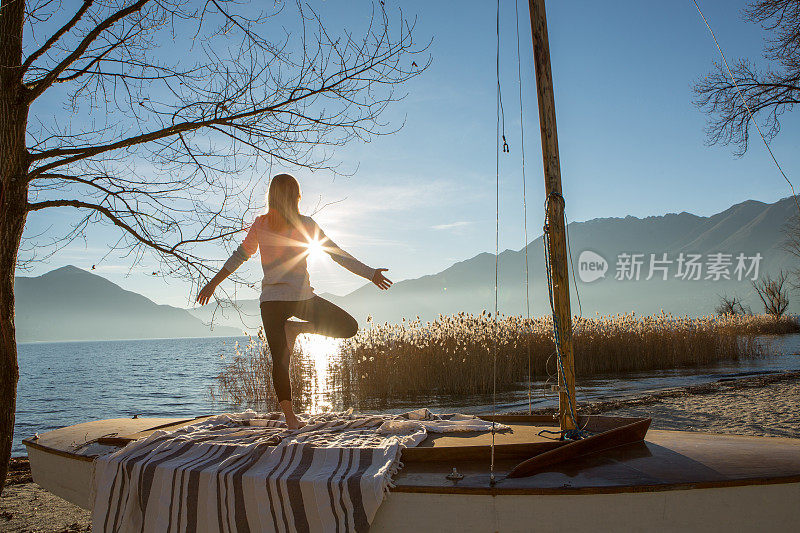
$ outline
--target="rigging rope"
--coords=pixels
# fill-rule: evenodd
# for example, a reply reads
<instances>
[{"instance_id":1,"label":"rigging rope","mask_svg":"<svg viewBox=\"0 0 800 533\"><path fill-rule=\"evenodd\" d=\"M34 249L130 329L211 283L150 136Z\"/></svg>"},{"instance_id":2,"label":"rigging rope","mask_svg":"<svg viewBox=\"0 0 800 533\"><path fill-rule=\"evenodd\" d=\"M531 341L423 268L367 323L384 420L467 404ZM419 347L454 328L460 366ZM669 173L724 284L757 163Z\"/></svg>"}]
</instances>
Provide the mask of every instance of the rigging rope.
<instances>
[{"instance_id":1,"label":"rigging rope","mask_svg":"<svg viewBox=\"0 0 800 533\"><path fill-rule=\"evenodd\" d=\"M749 119L755 126L768 152L777 168L791 189L792 195L799 213L800 213L800 205L792 183L781 167L753 115L752 111L743 94L730 68L725 55L717 39L713 30L698 3L697 0L693 0L693 2L710 33L721 56L726 69L731 80L747 112Z\"/></svg>"},{"instance_id":2,"label":"rigging rope","mask_svg":"<svg viewBox=\"0 0 800 533\"><path fill-rule=\"evenodd\" d=\"M574 263L573 261L570 241L569 232L569 221L565 210L564 214L565 222L566 243L569 256L569 267L571 272L579 310L579 317L583 316L581 299L579 289L575 275ZM573 337L575 330L573 326Z\"/></svg>"},{"instance_id":3,"label":"rigging rope","mask_svg":"<svg viewBox=\"0 0 800 533\"><path fill-rule=\"evenodd\" d=\"M503 123L502 136L504 153L508 150L504 132L504 114L503 114L499 67L500 63L500 0L497 0L496 13L496 76L497 82L496 105L496 191L495 262L494 307L493 355L492 386L492 416L490 462L490 485L494 485L496 481L494 469L495 465L495 442L496 430L495 426L496 408L496 371L497 349L498 292L499 274L499 193L500 171L500 149L499 140L501 136L501 116Z\"/></svg>"},{"instance_id":4,"label":"rigging rope","mask_svg":"<svg viewBox=\"0 0 800 533\"><path fill-rule=\"evenodd\" d=\"M531 326L530 303L529 280L528 242L526 187L525 162L524 127L523 98L521 71L520 35L519 26L519 0L515 0L517 55L519 98L519 107L521 138L520 150L521 156L523 215L524 245L525 256L524 269L525 282L526 324L527 328L526 345L528 368L528 414L532 414L532 383L534 378L531 357Z\"/></svg>"}]
</instances>

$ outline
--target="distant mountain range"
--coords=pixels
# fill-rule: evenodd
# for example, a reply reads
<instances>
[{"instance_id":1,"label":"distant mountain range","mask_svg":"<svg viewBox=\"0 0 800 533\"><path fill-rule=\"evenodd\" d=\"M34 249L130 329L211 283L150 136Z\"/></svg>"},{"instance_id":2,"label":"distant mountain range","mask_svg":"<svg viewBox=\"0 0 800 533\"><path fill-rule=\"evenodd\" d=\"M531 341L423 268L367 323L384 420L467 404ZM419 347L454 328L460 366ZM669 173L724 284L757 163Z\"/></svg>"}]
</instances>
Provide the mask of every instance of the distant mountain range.
<instances>
[{"instance_id":1,"label":"distant mountain range","mask_svg":"<svg viewBox=\"0 0 800 533\"><path fill-rule=\"evenodd\" d=\"M242 335L242 329L215 325L213 330L184 309L158 304L139 294L125 290L104 278L73 266L66 266L37 277L15 277L15 322L18 342L43 341L98 340Z\"/></svg>"},{"instance_id":2,"label":"distant mountain range","mask_svg":"<svg viewBox=\"0 0 800 533\"><path fill-rule=\"evenodd\" d=\"M796 212L795 200L788 198L771 204L749 200L709 217L701 217L686 212L648 217L602 218L568 225L573 266L577 272L571 291L573 313L587 315L632 312L643 314L665 312L694 315L712 313L721 295L738 295L758 313L762 310L748 279L737 280L737 255L744 254L745 266L750 268L753 257L760 253L759 274L800 267L797 259L784 251L784 226ZM396 322L405 317L435 318L439 314L493 310L495 255L484 253L455 264L439 273L395 283L387 293L369 284L341 297L329 296L331 300L345 308L361 322L370 314L378 321ZM525 313L524 250L505 250L500 254L499 308L505 314ZM548 312L549 304L543 257L543 242L540 236L527 246L531 273L529 278L532 314L539 315ZM583 251L592 251L607 262L605 277L588 282L582 280L579 262ZM677 278L681 252L685 263L695 253L701 268L699 280ZM616 279L618 264L626 258L620 253L635 257L630 263L641 261L639 279ZM239 301L246 323L258 325L258 301ZM661 261L666 252L669 263L655 263L666 270L667 280L661 279L664 271L657 268L648 282L651 254ZM732 279L705 279L715 258L717 253L717 266ZM221 323L242 324L239 315L229 312L217 316ZM195 316L209 320L212 307L191 310ZM800 311L800 295L792 293L790 311Z\"/></svg>"},{"instance_id":3,"label":"distant mountain range","mask_svg":"<svg viewBox=\"0 0 800 533\"><path fill-rule=\"evenodd\" d=\"M737 295L759 313L762 308L747 279L754 273L736 272L737 258L742 253L745 268L752 266L752 258L760 254L759 275L800 267L797 259L784 251L784 227L798 209L791 197L771 204L749 200L707 218L684 212L644 218L605 218L568 224L574 276L571 292L573 313L586 315L634 312L641 314L664 312L694 315L712 313L721 295ZM19 341L140 338L221 335L239 335L243 329L255 329L261 324L257 300L237 301L239 310L217 308L216 303L188 310L159 305L138 294L124 290L101 277L69 265L36 278L16 277L17 331ZM322 295L348 310L362 323L369 314L377 321L398 322L402 317L432 319L439 314L493 310L495 255L483 253L434 274L398 282L386 293L368 284L344 296ZM525 310L524 260L525 248L500 253L499 307L503 314L523 314ZM531 313L538 316L549 311L541 236L527 246L530 269ZM693 256L700 268L699 279L683 279L679 274L690 271L686 262ZM790 312L800 312L800 294L790 293ZM731 279L713 280L713 266ZM627 259L629 265L640 263L638 281L632 268L623 268ZM651 253L655 268L649 281ZM604 277L594 279L606 264ZM207 327L213 316L214 331Z\"/></svg>"}]
</instances>

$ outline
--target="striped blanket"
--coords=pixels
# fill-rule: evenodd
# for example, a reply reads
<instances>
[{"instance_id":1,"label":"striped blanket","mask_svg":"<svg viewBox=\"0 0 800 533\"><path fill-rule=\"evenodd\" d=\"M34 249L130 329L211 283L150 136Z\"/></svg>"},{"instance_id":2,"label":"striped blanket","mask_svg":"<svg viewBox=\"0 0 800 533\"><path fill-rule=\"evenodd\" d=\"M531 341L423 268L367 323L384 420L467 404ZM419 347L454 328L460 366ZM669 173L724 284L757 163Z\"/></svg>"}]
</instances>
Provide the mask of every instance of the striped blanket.
<instances>
[{"instance_id":1,"label":"striped blanket","mask_svg":"<svg viewBox=\"0 0 800 533\"><path fill-rule=\"evenodd\" d=\"M297 431L288 430L282 415L248 412L216 416L174 431L158 431L115 452L98 458L95 462L93 528L94 532L218 532L305 531L324 532L367 531L391 483L391 477L401 465L399 459L403 448L417 446L430 432L489 431L492 423L467 415L437 415L423 409L399 415L354 415L350 412L315 415L307 419L307 426ZM496 423L497 430L508 429Z\"/></svg>"}]
</instances>

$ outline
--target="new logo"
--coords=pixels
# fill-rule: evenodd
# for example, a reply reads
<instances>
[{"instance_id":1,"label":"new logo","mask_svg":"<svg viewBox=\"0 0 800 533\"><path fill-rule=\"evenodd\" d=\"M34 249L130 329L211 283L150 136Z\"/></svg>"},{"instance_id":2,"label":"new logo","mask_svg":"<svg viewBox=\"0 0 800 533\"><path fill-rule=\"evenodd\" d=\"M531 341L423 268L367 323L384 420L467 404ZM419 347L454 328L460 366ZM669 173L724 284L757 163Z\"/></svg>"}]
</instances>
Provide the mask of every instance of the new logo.
<instances>
[{"instance_id":1,"label":"new logo","mask_svg":"<svg viewBox=\"0 0 800 533\"><path fill-rule=\"evenodd\" d=\"M603 257L593 251L585 250L580 254L578 262L578 273L581 280L586 283L590 283L604 277L608 269L608 263Z\"/></svg>"}]
</instances>

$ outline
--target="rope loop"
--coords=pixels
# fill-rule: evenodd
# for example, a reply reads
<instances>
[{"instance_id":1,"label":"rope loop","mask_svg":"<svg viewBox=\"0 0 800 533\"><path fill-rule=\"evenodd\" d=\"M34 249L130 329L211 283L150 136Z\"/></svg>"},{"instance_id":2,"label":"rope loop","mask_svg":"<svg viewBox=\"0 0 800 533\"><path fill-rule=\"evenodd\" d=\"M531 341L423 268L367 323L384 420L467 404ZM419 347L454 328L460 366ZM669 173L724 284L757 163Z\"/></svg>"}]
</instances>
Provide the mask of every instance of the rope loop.
<instances>
[{"instance_id":1,"label":"rope loop","mask_svg":"<svg viewBox=\"0 0 800 533\"><path fill-rule=\"evenodd\" d=\"M565 200L561 193L553 191L548 194L545 207L549 207L551 200L557 200L563 208L565 205Z\"/></svg>"},{"instance_id":2,"label":"rope loop","mask_svg":"<svg viewBox=\"0 0 800 533\"><path fill-rule=\"evenodd\" d=\"M576 429L567 430L562 432L562 440L571 440L575 441L577 440L581 440L592 435L584 430Z\"/></svg>"},{"instance_id":3,"label":"rope loop","mask_svg":"<svg viewBox=\"0 0 800 533\"><path fill-rule=\"evenodd\" d=\"M538 434L539 436L553 440L568 440L575 441L584 439L592 435L592 433L582 429L577 429L557 431L542 429ZM553 435L558 437L553 439L547 435Z\"/></svg>"}]
</instances>

